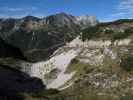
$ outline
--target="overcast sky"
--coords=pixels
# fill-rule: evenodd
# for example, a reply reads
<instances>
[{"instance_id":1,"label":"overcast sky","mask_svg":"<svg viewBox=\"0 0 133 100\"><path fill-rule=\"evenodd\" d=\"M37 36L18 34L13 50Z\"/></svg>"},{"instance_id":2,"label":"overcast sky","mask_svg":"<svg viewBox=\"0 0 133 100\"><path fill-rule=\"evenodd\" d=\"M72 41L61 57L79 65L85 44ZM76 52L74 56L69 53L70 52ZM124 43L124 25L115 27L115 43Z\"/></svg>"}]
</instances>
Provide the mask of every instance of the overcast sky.
<instances>
[{"instance_id":1,"label":"overcast sky","mask_svg":"<svg viewBox=\"0 0 133 100\"><path fill-rule=\"evenodd\" d=\"M0 17L22 17L28 15L40 16L40 17L49 15L61 12L65 12L70 14L78 16L81 15L91 15L96 16L99 20L103 21L107 21L114 20L122 18L133 18L133 0L0 0Z\"/></svg>"}]
</instances>

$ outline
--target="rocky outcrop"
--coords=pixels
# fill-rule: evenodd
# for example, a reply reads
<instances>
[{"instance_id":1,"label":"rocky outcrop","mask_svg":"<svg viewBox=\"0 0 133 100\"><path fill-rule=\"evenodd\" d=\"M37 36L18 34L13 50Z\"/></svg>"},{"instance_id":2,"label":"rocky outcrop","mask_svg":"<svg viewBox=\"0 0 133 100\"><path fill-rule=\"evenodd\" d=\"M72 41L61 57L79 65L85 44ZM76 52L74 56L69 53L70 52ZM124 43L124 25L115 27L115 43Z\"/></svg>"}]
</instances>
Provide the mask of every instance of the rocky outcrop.
<instances>
[{"instance_id":1,"label":"rocky outcrop","mask_svg":"<svg viewBox=\"0 0 133 100\"><path fill-rule=\"evenodd\" d=\"M71 79L74 74L75 73L66 74L65 72L69 64L74 57L77 56L77 55L80 50L73 50L71 49L65 52L60 52L60 54L55 55L50 59L46 61L35 63L33 63L30 70L28 74L31 76L37 77L43 80L44 84L48 87L46 88L58 88L66 83L67 81Z\"/></svg>"},{"instance_id":2,"label":"rocky outcrop","mask_svg":"<svg viewBox=\"0 0 133 100\"><path fill-rule=\"evenodd\" d=\"M83 28L85 28L89 26L94 26L98 24L98 21L95 16L91 16L85 15L87 16L80 16L76 17L77 20L79 25Z\"/></svg>"},{"instance_id":3,"label":"rocky outcrop","mask_svg":"<svg viewBox=\"0 0 133 100\"><path fill-rule=\"evenodd\" d=\"M82 47L87 48L101 48L105 47L118 46L127 46L132 43L132 39L128 38L117 40L113 41L109 40L101 40L103 39L99 40L92 40L94 39L87 40L83 42L80 38L79 35L78 37L74 39L74 40L67 44L68 47L80 47L84 48Z\"/></svg>"}]
</instances>

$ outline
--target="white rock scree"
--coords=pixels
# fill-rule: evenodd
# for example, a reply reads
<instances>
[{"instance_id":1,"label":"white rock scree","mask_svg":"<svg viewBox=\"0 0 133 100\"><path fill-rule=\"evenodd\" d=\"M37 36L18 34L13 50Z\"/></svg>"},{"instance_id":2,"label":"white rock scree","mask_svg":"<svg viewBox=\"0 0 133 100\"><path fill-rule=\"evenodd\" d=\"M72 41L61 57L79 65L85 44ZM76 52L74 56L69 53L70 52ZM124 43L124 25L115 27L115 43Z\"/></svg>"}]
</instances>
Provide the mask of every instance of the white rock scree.
<instances>
[{"instance_id":1,"label":"white rock scree","mask_svg":"<svg viewBox=\"0 0 133 100\"><path fill-rule=\"evenodd\" d=\"M75 73L76 72L69 73L65 73L66 70L72 59L79 55L81 51L83 51L87 50L87 55L86 53L82 56L92 55L91 58L94 56L94 61L93 59L87 59L87 62L92 60L97 64L102 63L102 57L103 59L104 55L100 54L99 55L100 58L96 60L95 58L98 58L98 55L96 56L93 55L93 52L88 52L89 48L88 50L85 48L92 47L101 48L101 47L106 49L103 50L105 50L104 52L112 56L113 59L117 58L116 57L116 55L112 54L114 53L107 48L112 44L115 45L127 45L132 41L129 39L122 40L118 41L115 41L113 44L110 40L104 41L93 41L93 40L82 42L78 37L72 41L69 43L68 43L63 47L62 47L55 51L49 60L36 63L33 63L31 66L30 71L27 72L31 75L30 76L41 78L47 88L55 88L59 89L62 86L69 80L72 78ZM58 73L56 78L49 82L47 82L51 79L46 79L45 75L50 73L50 72L55 69L59 70L59 73ZM67 48L68 46L68 50L66 51L62 51L61 48ZM54 55L57 51L61 53ZM66 88L72 85L68 84L68 86L66 86ZM98 61L100 62L95 62L95 60ZM84 59L83 63L85 61ZM82 59L81 60L82 62Z\"/></svg>"},{"instance_id":2,"label":"white rock scree","mask_svg":"<svg viewBox=\"0 0 133 100\"><path fill-rule=\"evenodd\" d=\"M68 52L64 52L59 55L52 57L50 60L42 62L36 63L32 65L30 75L36 77L37 77L43 80L43 81L45 85L46 83L47 88L58 88L63 85L69 80L71 79L74 74L74 72L70 73L71 74L66 74L65 72L67 67L71 61L71 60L77 56L79 51L77 50L69 50ZM45 81L47 81L44 77L45 75L49 73L54 69L55 69L55 68L60 70L60 72L57 76L57 78L53 80L50 84L47 84L47 82Z\"/></svg>"}]
</instances>

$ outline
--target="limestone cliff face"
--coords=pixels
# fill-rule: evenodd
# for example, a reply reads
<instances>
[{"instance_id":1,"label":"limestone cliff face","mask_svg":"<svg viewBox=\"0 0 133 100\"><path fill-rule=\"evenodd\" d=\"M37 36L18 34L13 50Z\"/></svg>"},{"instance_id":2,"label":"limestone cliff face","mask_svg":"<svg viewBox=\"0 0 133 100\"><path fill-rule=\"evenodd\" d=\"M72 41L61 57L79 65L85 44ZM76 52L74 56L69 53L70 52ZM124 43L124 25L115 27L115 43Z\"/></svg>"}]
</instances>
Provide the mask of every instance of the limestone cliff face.
<instances>
[{"instance_id":1,"label":"limestone cliff face","mask_svg":"<svg viewBox=\"0 0 133 100\"><path fill-rule=\"evenodd\" d=\"M132 40L131 38L127 38L113 41L109 40L87 40L83 42L80 38L81 37L78 37L76 38L71 42L67 44L69 47L81 47L81 48L85 47L88 48L86 47L91 48L100 48L112 46L129 46L127 45L131 44Z\"/></svg>"},{"instance_id":2,"label":"limestone cliff face","mask_svg":"<svg viewBox=\"0 0 133 100\"><path fill-rule=\"evenodd\" d=\"M60 13L58 14L57 14L46 17L46 24L48 24L56 26L63 27L63 26L71 28L76 26L77 23L76 22L75 16L70 15L65 13Z\"/></svg>"},{"instance_id":3,"label":"limestone cliff face","mask_svg":"<svg viewBox=\"0 0 133 100\"><path fill-rule=\"evenodd\" d=\"M72 28L77 25L77 26L81 26L79 27L83 28L91 26L96 26L94 25L98 24L98 21L95 16L91 16L85 15L87 16L83 15L85 16L75 16L69 15L65 13L60 13L58 14L46 17L46 23L48 24L55 25L56 27L56 25L61 27L64 26L71 28Z\"/></svg>"},{"instance_id":4,"label":"limestone cliff face","mask_svg":"<svg viewBox=\"0 0 133 100\"><path fill-rule=\"evenodd\" d=\"M98 21L95 16L91 16L85 15L87 16L80 16L76 17L77 20L79 25L83 28L85 28L89 26L95 26L97 23L98 25Z\"/></svg>"}]
</instances>

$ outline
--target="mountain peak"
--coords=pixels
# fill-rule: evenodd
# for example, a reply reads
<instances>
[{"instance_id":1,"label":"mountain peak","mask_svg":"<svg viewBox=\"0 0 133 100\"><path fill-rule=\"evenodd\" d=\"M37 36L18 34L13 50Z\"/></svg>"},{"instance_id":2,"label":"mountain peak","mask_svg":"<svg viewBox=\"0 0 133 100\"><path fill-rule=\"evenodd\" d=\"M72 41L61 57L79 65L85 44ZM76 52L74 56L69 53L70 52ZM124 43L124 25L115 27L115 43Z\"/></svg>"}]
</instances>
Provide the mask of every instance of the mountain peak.
<instances>
[{"instance_id":1,"label":"mountain peak","mask_svg":"<svg viewBox=\"0 0 133 100\"><path fill-rule=\"evenodd\" d=\"M23 17L24 20L26 21L33 20L38 21L40 19L37 17L28 15L28 16Z\"/></svg>"},{"instance_id":2,"label":"mountain peak","mask_svg":"<svg viewBox=\"0 0 133 100\"><path fill-rule=\"evenodd\" d=\"M70 14L64 13L66 12L60 12L62 13L58 13L54 15L48 16L46 19L47 24L50 24L58 26L64 26L64 25L68 27L70 27L74 26L74 24L79 26L81 27L84 26L82 27L86 26L84 27L92 26L96 25L98 21L97 20L95 16L87 16L89 15L80 16L76 17L78 16L74 16Z\"/></svg>"},{"instance_id":3,"label":"mountain peak","mask_svg":"<svg viewBox=\"0 0 133 100\"><path fill-rule=\"evenodd\" d=\"M70 15L64 12L60 12L60 13L55 14L58 15Z\"/></svg>"}]
</instances>

